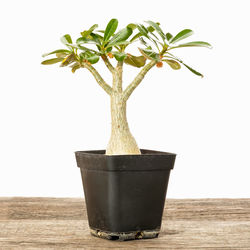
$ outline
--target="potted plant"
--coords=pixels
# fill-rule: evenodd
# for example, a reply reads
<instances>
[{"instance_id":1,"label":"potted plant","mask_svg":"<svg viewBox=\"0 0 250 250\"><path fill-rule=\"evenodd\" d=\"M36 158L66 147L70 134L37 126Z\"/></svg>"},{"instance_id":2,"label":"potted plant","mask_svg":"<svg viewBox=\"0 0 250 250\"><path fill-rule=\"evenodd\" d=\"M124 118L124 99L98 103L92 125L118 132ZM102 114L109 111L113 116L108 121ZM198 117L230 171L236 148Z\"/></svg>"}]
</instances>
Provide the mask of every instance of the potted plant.
<instances>
[{"instance_id":1,"label":"potted plant","mask_svg":"<svg viewBox=\"0 0 250 250\"><path fill-rule=\"evenodd\" d=\"M104 30L97 30L97 24L82 32L80 37L73 43L70 35L66 34L60 40L66 45L66 49L60 49L44 55L56 55L56 57L42 62L42 64L47 65L60 62L61 67L70 66L73 73L78 69L85 68L92 74L97 82L110 97L111 105L111 119L112 123L111 136L106 150L79 151L75 153L78 167L80 168L84 190L90 230L93 235L112 240L124 240L157 237L159 233L170 171L174 165L176 154L150 150L140 149L130 131L126 116L126 104L129 98L148 72L155 66L161 68L164 62L176 71L183 65L194 74L203 77L200 73L190 67L177 57L172 54L172 50L185 47L204 47L211 48L210 43L198 41L185 43L178 43L193 34L192 30L186 28L173 37L170 33L163 32L158 22L146 21L147 25L131 23L117 32L118 19L111 19ZM123 84L123 69L125 64L141 69L132 82L124 89ZM113 80L112 84L107 83L93 65L97 63L102 60L112 74ZM138 41L142 44L139 48L140 55L132 55L126 52L128 47Z\"/></svg>"}]
</instances>

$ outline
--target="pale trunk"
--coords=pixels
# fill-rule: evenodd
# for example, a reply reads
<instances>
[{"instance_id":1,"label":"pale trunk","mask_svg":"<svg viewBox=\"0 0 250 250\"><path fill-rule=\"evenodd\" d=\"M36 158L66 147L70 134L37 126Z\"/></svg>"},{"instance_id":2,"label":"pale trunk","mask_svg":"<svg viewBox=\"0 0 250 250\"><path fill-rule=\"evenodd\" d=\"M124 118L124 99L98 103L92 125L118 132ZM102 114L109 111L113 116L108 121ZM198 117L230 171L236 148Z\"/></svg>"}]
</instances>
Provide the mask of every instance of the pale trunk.
<instances>
[{"instance_id":1,"label":"pale trunk","mask_svg":"<svg viewBox=\"0 0 250 250\"><path fill-rule=\"evenodd\" d=\"M129 129L129 128L126 115L126 102L123 97L122 93L117 92L113 92L111 95L111 135L106 152L107 155L114 155L135 154L139 154L141 153L139 147L138 147L136 142Z\"/></svg>"}]
</instances>

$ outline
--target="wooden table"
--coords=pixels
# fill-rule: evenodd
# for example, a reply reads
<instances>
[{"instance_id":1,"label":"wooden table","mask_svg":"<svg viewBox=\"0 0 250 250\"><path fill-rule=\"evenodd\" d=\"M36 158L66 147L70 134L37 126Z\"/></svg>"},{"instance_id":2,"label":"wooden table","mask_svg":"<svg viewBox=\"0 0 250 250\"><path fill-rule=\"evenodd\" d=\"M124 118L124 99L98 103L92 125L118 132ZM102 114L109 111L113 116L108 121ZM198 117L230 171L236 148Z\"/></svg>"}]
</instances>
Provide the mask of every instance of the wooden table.
<instances>
[{"instance_id":1,"label":"wooden table","mask_svg":"<svg viewBox=\"0 0 250 250\"><path fill-rule=\"evenodd\" d=\"M162 228L159 238L153 239L121 242L104 240L91 236L89 232L84 200L79 198L0 198L0 249L80 249L98 249L102 250L109 249L183 249L250 249L250 199L167 199L164 212Z\"/></svg>"}]
</instances>

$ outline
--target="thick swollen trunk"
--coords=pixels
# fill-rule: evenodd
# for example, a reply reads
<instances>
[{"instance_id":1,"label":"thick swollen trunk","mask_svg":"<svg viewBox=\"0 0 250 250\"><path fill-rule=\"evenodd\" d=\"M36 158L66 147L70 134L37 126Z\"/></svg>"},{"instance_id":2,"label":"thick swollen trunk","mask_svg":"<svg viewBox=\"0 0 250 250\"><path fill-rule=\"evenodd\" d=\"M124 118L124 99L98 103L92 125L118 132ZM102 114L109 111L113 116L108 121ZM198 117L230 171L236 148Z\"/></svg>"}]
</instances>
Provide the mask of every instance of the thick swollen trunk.
<instances>
[{"instance_id":1,"label":"thick swollen trunk","mask_svg":"<svg viewBox=\"0 0 250 250\"><path fill-rule=\"evenodd\" d=\"M120 93L115 92L111 94L111 118L112 124L110 142L109 140L108 146L106 150L106 154L109 155L114 155L135 154L139 154L141 153L139 147L138 147L136 142L129 129L129 128L126 115L126 102L123 98L122 93Z\"/></svg>"}]
</instances>

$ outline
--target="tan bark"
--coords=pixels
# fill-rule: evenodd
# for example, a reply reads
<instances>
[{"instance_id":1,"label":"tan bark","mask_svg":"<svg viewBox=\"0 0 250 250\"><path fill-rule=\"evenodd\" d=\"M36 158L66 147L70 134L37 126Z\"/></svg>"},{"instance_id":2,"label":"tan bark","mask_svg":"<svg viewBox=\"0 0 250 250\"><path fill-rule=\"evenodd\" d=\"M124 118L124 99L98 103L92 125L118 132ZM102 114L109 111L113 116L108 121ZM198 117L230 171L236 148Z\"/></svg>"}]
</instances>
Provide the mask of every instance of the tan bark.
<instances>
[{"instance_id":1,"label":"tan bark","mask_svg":"<svg viewBox=\"0 0 250 250\"><path fill-rule=\"evenodd\" d=\"M128 99L135 89L141 82L144 78L144 77L149 70L156 65L157 62L155 61L150 61L149 63L145 65L139 73L134 79L131 83L124 91L124 99L127 100L129 100Z\"/></svg>"},{"instance_id":2,"label":"tan bark","mask_svg":"<svg viewBox=\"0 0 250 250\"><path fill-rule=\"evenodd\" d=\"M156 61L151 61L146 65L142 69L135 78L123 92L123 88L122 90L123 61L119 61L115 69L105 54L102 58L105 64L112 74L113 78L113 83L111 87L105 82L101 76L93 66L86 63L85 62L82 66L88 69L92 73L95 78L97 82L105 91L110 96L111 100L111 118L112 122L111 127L111 135L106 151L106 155L116 155L137 154L141 154L140 150L135 140L130 131L127 120L126 111L126 103L128 99L134 90L141 82L146 74L156 63Z\"/></svg>"},{"instance_id":3,"label":"tan bark","mask_svg":"<svg viewBox=\"0 0 250 250\"><path fill-rule=\"evenodd\" d=\"M111 136L106 150L106 154L109 155L114 155L135 154L139 154L141 153L139 147L138 147L136 142L129 129L129 128L126 115L126 102L123 97L123 94L118 92L113 92L111 96Z\"/></svg>"}]
</instances>

